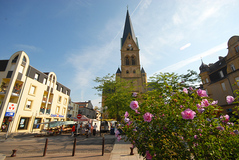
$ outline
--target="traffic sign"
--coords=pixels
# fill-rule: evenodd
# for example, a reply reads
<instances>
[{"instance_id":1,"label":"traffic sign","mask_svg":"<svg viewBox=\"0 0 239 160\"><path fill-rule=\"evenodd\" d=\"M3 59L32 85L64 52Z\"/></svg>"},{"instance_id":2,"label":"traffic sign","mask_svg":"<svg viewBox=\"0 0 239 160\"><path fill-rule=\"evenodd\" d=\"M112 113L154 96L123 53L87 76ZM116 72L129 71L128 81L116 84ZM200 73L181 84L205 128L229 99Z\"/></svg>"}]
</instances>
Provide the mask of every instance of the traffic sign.
<instances>
[{"instance_id":1,"label":"traffic sign","mask_svg":"<svg viewBox=\"0 0 239 160\"><path fill-rule=\"evenodd\" d=\"M81 119L82 117L81 113L80 115L79 113L77 116L78 119Z\"/></svg>"}]
</instances>

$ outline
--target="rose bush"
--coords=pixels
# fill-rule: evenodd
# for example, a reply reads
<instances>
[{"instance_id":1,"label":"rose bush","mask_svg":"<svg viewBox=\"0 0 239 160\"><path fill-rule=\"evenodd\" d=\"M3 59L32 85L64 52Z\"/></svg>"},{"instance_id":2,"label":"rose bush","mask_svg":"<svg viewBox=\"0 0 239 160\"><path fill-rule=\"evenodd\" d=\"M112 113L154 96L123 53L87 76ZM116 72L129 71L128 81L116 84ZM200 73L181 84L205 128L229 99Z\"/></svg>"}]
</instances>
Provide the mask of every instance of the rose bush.
<instances>
[{"instance_id":1,"label":"rose bush","mask_svg":"<svg viewBox=\"0 0 239 160\"><path fill-rule=\"evenodd\" d=\"M125 120L122 129L125 135L124 139L130 141L134 147L137 147L139 153L147 159L226 159L235 159L239 157L239 145L238 124L231 123L228 115L220 115L220 108L217 104L217 101L212 101L208 96L204 90L183 89L179 89L178 91L173 90L171 86L165 86L165 91L159 91L153 90L145 94L132 97L132 102L129 106L128 109L123 118ZM235 97L227 97L228 103L232 103ZM119 140L121 138L119 134L116 134Z\"/></svg>"}]
</instances>

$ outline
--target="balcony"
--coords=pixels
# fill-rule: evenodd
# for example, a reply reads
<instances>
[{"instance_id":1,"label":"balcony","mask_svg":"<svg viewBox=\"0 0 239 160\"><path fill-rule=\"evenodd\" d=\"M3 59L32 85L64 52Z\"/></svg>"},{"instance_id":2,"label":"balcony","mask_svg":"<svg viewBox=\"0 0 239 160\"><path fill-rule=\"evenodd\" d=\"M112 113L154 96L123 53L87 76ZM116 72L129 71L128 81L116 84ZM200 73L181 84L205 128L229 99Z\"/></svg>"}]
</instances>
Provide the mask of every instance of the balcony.
<instances>
[{"instance_id":1,"label":"balcony","mask_svg":"<svg viewBox=\"0 0 239 160\"><path fill-rule=\"evenodd\" d=\"M49 99L48 102L48 104L52 104L52 99Z\"/></svg>"},{"instance_id":2,"label":"balcony","mask_svg":"<svg viewBox=\"0 0 239 160\"><path fill-rule=\"evenodd\" d=\"M40 108L40 115L45 113L45 109L44 108Z\"/></svg>"},{"instance_id":3,"label":"balcony","mask_svg":"<svg viewBox=\"0 0 239 160\"><path fill-rule=\"evenodd\" d=\"M47 108L46 110L46 114L50 114L51 111L52 110Z\"/></svg>"},{"instance_id":4,"label":"balcony","mask_svg":"<svg viewBox=\"0 0 239 160\"><path fill-rule=\"evenodd\" d=\"M42 103L46 103L47 99L48 98L43 98Z\"/></svg>"}]
</instances>

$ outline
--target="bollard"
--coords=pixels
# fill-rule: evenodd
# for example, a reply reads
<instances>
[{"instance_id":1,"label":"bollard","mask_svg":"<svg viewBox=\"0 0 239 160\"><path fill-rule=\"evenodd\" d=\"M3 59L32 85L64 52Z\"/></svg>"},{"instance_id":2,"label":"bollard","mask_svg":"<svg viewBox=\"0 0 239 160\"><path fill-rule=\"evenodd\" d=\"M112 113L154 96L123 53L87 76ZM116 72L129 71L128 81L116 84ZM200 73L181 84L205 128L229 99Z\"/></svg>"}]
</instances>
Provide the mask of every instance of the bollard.
<instances>
[{"instance_id":1,"label":"bollard","mask_svg":"<svg viewBox=\"0 0 239 160\"><path fill-rule=\"evenodd\" d=\"M14 149L13 151L12 149L13 152L11 156L11 157L15 157L16 155L16 151L18 151Z\"/></svg>"},{"instance_id":2,"label":"bollard","mask_svg":"<svg viewBox=\"0 0 239 160\"><path fill-rule=\"evenodd\" d=\"M102 157L104 154L104 148L105 140L103 136L102 141Z\"/></svg>"},{"instance_id":3,"label":"bollard","mask_svg":"<svg viewBox=\"0 0 239 160\"><path fill-rule=\"evenodd\" d=\"M48 138L46 138L44 151L43 156L47 155L46 154L47 147L48 143Z\"/></svg>"},{"instance_id":4,"label":"bollard","mask_svg":"<svg viewBox=\"0 0 239 160\"><path fill-rule=\"evenodd\" d=\"M131 147L130 148L131 150L130 155L134 155L133 150L135 148Z\"/></svg>"},{"instance_id":5,"label":"bollard","mask_svg":"<svg viewBox=\"0 0 239 160\"><path fill-rule=\"evenodd\" d=\"M76 137L74 140L73 149L72 156L75 156L75 152L76 144Z\"/></svg>"}]
</instances>

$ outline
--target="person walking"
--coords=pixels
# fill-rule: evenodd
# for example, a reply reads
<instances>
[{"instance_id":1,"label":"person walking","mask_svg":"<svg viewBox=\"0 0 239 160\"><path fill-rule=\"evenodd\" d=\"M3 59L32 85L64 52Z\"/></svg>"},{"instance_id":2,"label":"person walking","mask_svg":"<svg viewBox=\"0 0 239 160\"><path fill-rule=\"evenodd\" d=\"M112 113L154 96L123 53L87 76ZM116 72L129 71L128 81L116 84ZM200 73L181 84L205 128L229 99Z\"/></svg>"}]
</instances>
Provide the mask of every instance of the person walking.
<instances>
[{"instance_id":1,"label":"person walking","mask_svg":"<svg viewBox=\"0 0 239 160\"><path fill-rule=\"evenodd\" d=\"M75 125L73 125L71 133L72 133L71 135L73 138L75 130Z\"/></svg>"},{"instance_id":2,"label":"person walking","mask_svg":"<svg viewBox=\"0 0 239 160\"><path fill-rule=\"evenodd\" d=\"M93 135L95 136L96 135L96 131L97 127L96 122L93 127Z\"/></svg>"}]
</instances>

